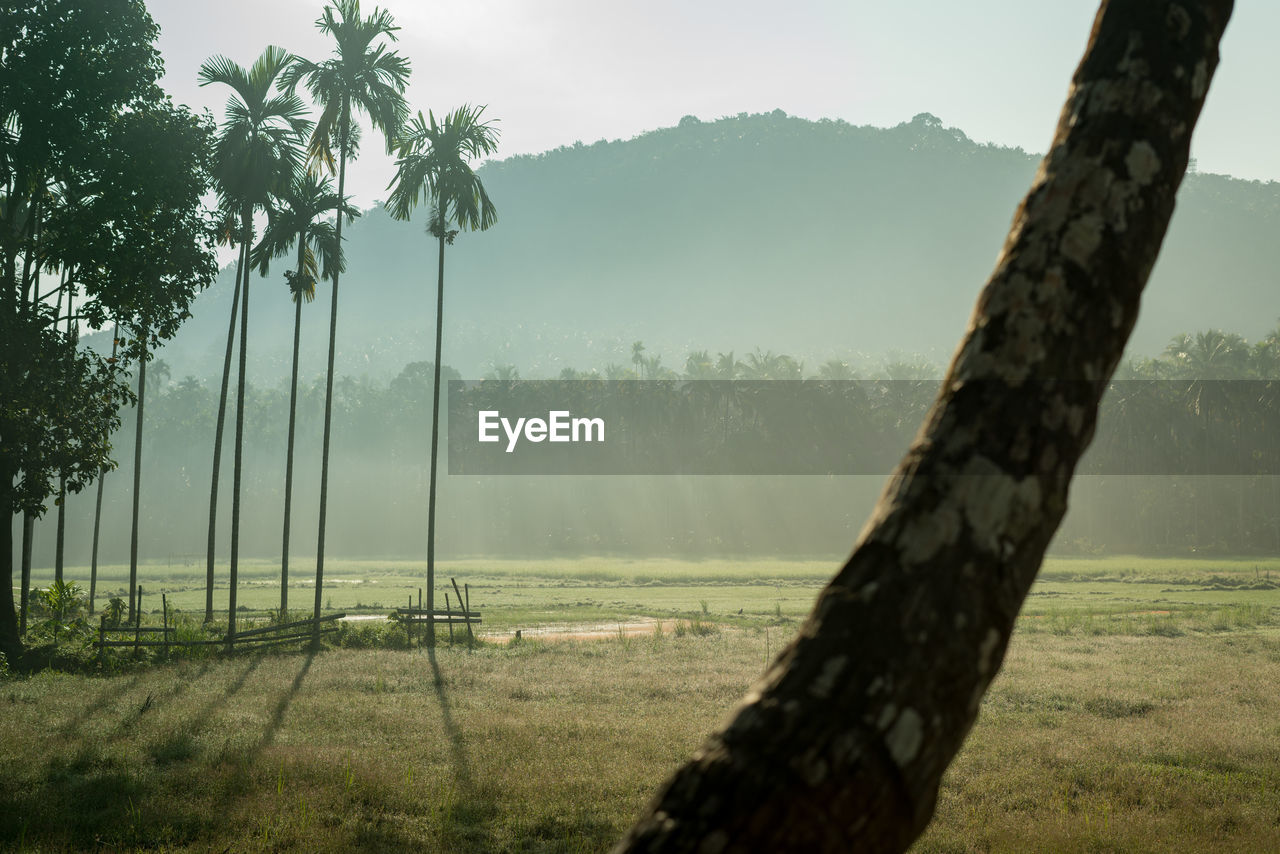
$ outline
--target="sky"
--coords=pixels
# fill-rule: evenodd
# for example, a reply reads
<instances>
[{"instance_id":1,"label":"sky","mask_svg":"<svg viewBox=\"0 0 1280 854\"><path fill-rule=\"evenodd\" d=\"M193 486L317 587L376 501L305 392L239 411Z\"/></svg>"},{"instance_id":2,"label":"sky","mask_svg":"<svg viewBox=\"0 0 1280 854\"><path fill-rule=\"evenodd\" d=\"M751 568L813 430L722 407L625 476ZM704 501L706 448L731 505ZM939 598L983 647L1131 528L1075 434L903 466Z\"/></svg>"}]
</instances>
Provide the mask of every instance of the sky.
<instances>
[{"instance_id":1,"label":"sky","mask_svg":"<svg viewBox=\"0 0 1280 854\"><path fill-rule=\"evenodd\" d=\"M498 157L535 153L580 141L627 139L694 114L703 120L779 109L799 117L841 119L856 125L891 126L928 111L976 140L1043 152L1048 145L1073 71L1083 51L1097 6L1092 0L902 0L892 3L857 0L772 0L471 0L451 4L382 0L401 28L395 48L411 60L413 75L407 97L412 109L442 113L465 103L483 104L502 132ZM1239 0L1221 50L1223 58L1194 138L1192 153L1200 170L1255 180L1280 180L1280 105L1273 93L1280 76L1280 4L1272 0ZM196 70L207 57L221 53L248 67L264 47L273 43L316 61L328 55L331 46L313 25L323 5L319 0L148 0L147 5L161 29L159 45L167 67L163 84L176 100L222 117L226 87L197 87ZM349 168L348 190L360 207L385 198L394 167L376 137L366 134L360 161Z\"/></svg>"}]
</instances>

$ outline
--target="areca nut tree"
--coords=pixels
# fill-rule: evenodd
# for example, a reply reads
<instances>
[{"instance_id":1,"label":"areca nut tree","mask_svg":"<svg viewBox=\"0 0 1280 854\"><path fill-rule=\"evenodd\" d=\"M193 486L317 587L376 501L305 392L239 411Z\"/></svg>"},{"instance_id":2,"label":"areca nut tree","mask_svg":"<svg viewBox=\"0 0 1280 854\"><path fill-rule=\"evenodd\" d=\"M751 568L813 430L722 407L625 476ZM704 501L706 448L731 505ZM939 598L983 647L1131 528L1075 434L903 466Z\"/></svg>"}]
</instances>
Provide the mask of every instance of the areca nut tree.
<instances>
[{"instance_id":1,"label":"areca nut tree","mask_svg":"<svg viewBox=\"0 0 1280 854\"><path fill-rule=\"evenodd\" d=\"M299 171L286 190L275 197L275 202L268 210L268 222L261 241L253 251L251 262L264 276L268 274L270 261L296 250L296 269L285 273L295 307L287 442L282 543L280 615L283 621L288 609L288 579L300 334L302 303L314 301L318 277L332 279L344 265L335 225L322 216L339 208L339 198L329 180L309 171ZM360 214L355 208L344 203L341 212L349 221Z\"/></svg>"},{"instance_id":2,"label":"areca nut tree","mask_svg":"<svg viewBox=\"0 0 1280 854\"><path fill-rule=\"evenodd\" d=\"M482 183L471 167L471 160L495 153L499 133L493 122L481 120L485 107L464 105L445 115L439 123L430 111L425 119L420 111L406 128L398 148L400 155L387 206L394 219L406 220L420 200L432 205L428 231L438 242L438 277L429 483L427 585L428 643L434 644L434 577L436 497L441 357L442 345L445 245L453 241L458 231L449 229L451 223L464 230L487 230L496 222L497 212Z\"/></svg>"},{"instance_id":3,"label":"areca nut tree","mask_svg":"<svg viewBox=\"0 0 1280 854\"><path fill-rule=\"evenodd\" d=\"M240 328L236 426L234 448L228 637L234 635L238 557L249 285L249 253L253 238L253 214L268 205L271 193L283 190L302 163L302 142L313 126L306 116L306 106L300 98L279 88L281 74L294 58L281 47L268 46L248 70L223 55L213 56L200 67L199 85L224 84L233 89L226 106L226 118L215 143L214 182L223 210L238 218L236 238L240 248L224 364L214 448L206 560L206 621L211 620L217 507L221 451L238 296Z\"/></svg>"},{"instance_id":4,"label":"areca nut tree","mask_svg":"<svg viewBox=\"0 0 1280 854\"><path fill-rule=\"evenodd\" d=\"M389 154L393 151L396 136L408 112L403 96L409 77L409 60L390 50L381 39L396 40L397 28L390 13L376 7L368 17L362 17L358 0L339 0L325 7L315 26L335 41L335 50L328 59L316 62L297 57L283 78L291 91L301 84L322 108L307 150L311 164L334 172L333 143L337 142L338 197L345 199L346 162L351 152L353 112L366 115L375 129L383 133ZM333 383L340 272L333 270L323 429L314 609L316 641L319 637L319 620L322 598L332 414ZM343 217L337 217L336 240L341 246Z\"/></svg>"}]
</instances>

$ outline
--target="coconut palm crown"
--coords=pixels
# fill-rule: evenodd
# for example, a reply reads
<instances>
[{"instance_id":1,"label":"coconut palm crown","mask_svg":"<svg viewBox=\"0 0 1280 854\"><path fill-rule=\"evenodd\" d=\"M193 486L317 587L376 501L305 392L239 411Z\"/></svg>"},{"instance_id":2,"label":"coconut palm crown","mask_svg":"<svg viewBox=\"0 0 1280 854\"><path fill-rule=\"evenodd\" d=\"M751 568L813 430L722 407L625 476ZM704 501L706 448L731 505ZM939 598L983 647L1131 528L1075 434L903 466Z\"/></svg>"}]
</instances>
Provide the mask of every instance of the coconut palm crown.
<instances>
[{"instance_id":1,"label":"coconut palm crown","mask_svg":"<svg viewBox=\"0 0 1280 854\"><path fill-rule=\"evenodd\" d=\"M384 134L388 154L393 152L398 131L408 113L403 97L410 71L408 60L375 40L382 36L394 42L398 31L389 12L375 7L371 15L362 18L359 0L336 0L335 4L325 7L315 26L336 42L334 55L317 63L298 56L283 76L284 84L292 91L302 84L321 109L308 149L308 158L314 167L322 167L333 175L337 165L333 151L336 141L342 155L351 155L351 110L367 116L373 127Z\"/></svg>"},{"instance_id":2,"label":"coconut palm crown","mask_svg":"<svg viewBox=\"0 0 1280 854\"><path fill-rule=\"evenodd\" d=\"M276 91L276 84L283 81L282 72L297 59L282 48L269 45L248 70L223 55L215 55L202 64L197 77L201 86L219 82L233 89L226 106L226 116L216 140L214 173L216 188L223 206L241 215L246 204L256 208L265 207L269 194L285 187L301 161L300 142L312 131L312 124L306 117L306 104L293 93Z\"/></svg>"},{"instance_id":3,"label":"coconut palm crown","mask_svg":"<svg viewBox=\"0 0 1280 854\"><path fill-rule=\"evenodd\" d=\"M250 264L264 276L268 275L271 261L297 251L301 269L290 277L292 298L311 302L315 296L315 286L319 279L332 279L337 270L345 271L345 258L339 253L334 223L320 217L338 209L339 201L330 181L309 171L300 171L294 178L287 190L277 195L268 210L268 223L261 240L252 251ZM342 212L348 224L361 214L354 206L344 202Z\"/></svg>"},{"instance_id":4,"label":"coconut palm crown","mask_svg":"<svg viewBox=\"0 0 1280 854\"><path fill-rule=\"evenodd\" d=\"M430 110L425 118L421 112L405 126L396 149L400 156L387 207L394 219L406 220L419 201L430 202L434 208L429 224L434 235L451 221L466 230L486 230L496 222L497 212L482 183L471 167L470 160L496 153L499 133L493 122L481 120L485 107L465 105L447 114L439 122Z\"/></svg>"}]
</instances>

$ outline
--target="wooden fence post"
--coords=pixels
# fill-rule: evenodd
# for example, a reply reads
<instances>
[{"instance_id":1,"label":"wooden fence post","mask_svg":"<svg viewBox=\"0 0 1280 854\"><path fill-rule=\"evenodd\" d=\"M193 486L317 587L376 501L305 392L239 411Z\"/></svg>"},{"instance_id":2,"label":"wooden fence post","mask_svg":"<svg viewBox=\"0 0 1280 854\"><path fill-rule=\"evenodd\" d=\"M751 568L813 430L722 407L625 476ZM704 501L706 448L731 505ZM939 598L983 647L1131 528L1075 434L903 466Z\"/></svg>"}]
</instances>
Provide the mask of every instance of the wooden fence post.
<instances>
[{"instance_id":1,"label":"wooden fence post","mask_svg":"<svg viewBox=\"0 0 1280 854\"><path fill-rule=\"evenodd\" d=\"M143 590L142 585L138 584L136 592L135 631L134 655L136 656L139 650L138 640L139 642L141 616L142 610L142 596Z\"/></svg>"},{"instance_id":2,"label":"wooden fence post","mask_svg":"<svg viewBox=\"0 0 1280 854\"><path fill-rule=\"evenodd\" d=\"M450 644L454 644L454 633L449 594L446 591L446 612L448 620L449 630Z\"/></svg>"},{"instance_id":3,"label":"wooden fence post","mask_svg":"<svg viewBox=\"0 0 1280 854\"><path fill-rule=\"evenodd\" d=\"M167 617L168 613L167 604L167 594L162 593L162 634L164 645L163 650L166 660L169 655L169 634Z\"/></svg>"},{"instance_id":4,"label":"wooden fence post","mask_svg":"<svg viewBox=\"0 0 1280 854\"><path fill-rule=\"evenodd\" d=\"M413 609L413 598L412 593L409 593L408 608L406 614L407 618L405 624L407 637L409 646L412 647L414 628L414 622L417 616L412 613Z\"/></svg>"},{"instance_id":5,"label":"wooden fence post","mask_svg":"<svg viewBox=\"0 0 1280 854\"><path fill-rule=\"evenodd\" d=\"M474 644L475 637L472 627L471 614L469 604L469 584L464 584L465 600L464 611L469 641Z\"/></svg>"}]
</instances>

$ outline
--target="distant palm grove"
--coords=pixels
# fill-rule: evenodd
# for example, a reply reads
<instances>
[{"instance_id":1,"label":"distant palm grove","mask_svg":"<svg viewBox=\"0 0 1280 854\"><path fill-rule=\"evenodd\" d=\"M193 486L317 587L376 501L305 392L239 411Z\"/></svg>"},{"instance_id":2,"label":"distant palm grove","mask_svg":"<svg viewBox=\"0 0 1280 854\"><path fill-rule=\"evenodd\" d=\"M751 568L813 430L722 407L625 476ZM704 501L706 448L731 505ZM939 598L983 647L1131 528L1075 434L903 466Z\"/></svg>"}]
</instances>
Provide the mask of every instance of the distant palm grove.
<instances>
[{"instance_id":1,"label":"distant palm grove","mask_svg":"<svg viewBox=\"0 0 1280 854\"><path fill-rule=\"evenodd\" d=\"M1164 354L1124 365L1104 404L1097 441L1083 463L1072 506L1054 550L1064 554L1143 553L1172 555L1274 553L1280 543L1280 396L1279 329L1253 345L1234 334L1211 331L1175 337ZM446 555L570 555L606 552L642 557L752 554L835 555L848 546L885 479L878 476L572 477L449 476L442 478L440 547ZM344 556L420 557L423 548L433 364L417 361L386 383L344 376L335 381L333 455L336 481L342 484L331 531ZM760 410L751 399L761 380L864 381L858 389L862 422L848 426L849 447L858 448L870 426L892 442L891 457L906 448L937 391L938 369L920 358L854 365L836 358L810 366L778 352L692 353L669 364L636 341L632 359L589 369L565 369L550 379L687 381L671 387L675 405L724 379L744 381L726 410L721 396L708 401L725 427L726 442L794 421L794 413ZM142 514L151 556L167 563L196 561L204 530L191 511L207 488L208 452L218 390L200 381L162 376L147 413L149 454L144 461L148 497ZM278 556L290 393L289 383L246 391L245 501L255 511L242 530L245 550L256 556ZM325 384L321 378L299 387L297 448L304 457L318 452ZM128 460L108 482L104 520L128 520ZM73 527L67 547L67 561L84 566L90 542L87 520ZM38 564L51 563L54 526L49 520L37 530ZM300 512L314 513L315 471L300 473ZM515 365L496 365L482 383L498 386L522 377ZM128 544L119 534L102 539L104 560L120 561ZM462 376L445 364L444 381ZM122 435L132 429L128 412Z\"/></svg>"}]
</instances>

